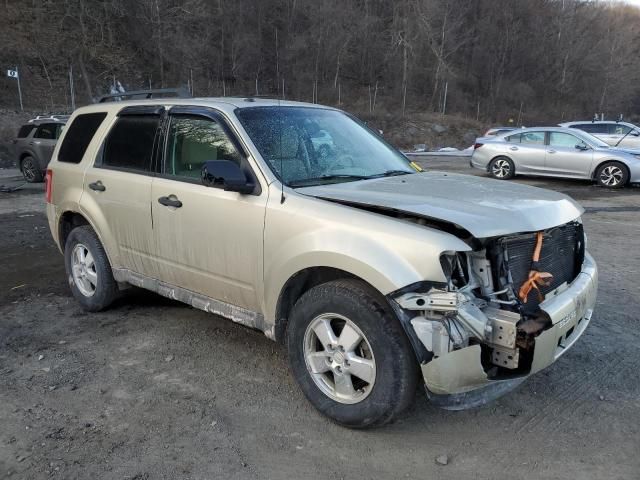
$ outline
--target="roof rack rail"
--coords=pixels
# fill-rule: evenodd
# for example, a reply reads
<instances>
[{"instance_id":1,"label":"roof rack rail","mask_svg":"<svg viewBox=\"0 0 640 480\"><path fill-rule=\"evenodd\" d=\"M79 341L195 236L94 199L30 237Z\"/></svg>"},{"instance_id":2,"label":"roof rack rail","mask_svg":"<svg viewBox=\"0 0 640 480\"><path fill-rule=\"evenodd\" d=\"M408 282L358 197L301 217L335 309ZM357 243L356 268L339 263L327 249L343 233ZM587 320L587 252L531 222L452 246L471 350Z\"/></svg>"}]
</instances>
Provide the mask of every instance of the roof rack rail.
<instances>
[{"instance_id":1,"label":"roof rack rail","mask_svg":"<svg viewBox=\"0 0 640 480\"><path fill-rule=\"evenodd\" d=\"M38 121L48 120L57 121L65 121L69 119L71 115L60 115L56 114L54 115L38 115L35 117L29 120L28 123L32 123Z\"/></svg>"},{"instance_id":2,"label":"roof rack rail","mask_svg":"<svg viewBox=\"0 0 640 480\"><path fill-rule=\"evenodd\" d=\"M110 101L120 101L124 99L128 100L143 99L148 99L160 97L167 98L173 97L182 98L191 98L191 95L186 88L181 87L179 88L170 88L156 89L140 90L120 92L111 94L103 95L99 97L95 100L95 103L104 103Z\"/></svg>"}]
</instances>

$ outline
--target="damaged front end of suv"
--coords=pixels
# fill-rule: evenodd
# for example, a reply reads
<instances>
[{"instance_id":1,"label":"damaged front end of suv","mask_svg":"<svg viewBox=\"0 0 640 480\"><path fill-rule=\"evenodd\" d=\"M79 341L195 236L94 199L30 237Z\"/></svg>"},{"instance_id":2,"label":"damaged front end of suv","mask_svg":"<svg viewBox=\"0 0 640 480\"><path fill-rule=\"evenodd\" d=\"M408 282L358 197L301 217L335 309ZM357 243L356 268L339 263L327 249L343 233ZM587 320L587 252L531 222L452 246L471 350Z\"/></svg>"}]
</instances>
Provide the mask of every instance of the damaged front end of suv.
<instances>
[{"instance_id":1,"label":"damaged front end of suv","mask_svg":"<svg viewBox=\"0 0 640 480\"><path fill-rule=\"evenodd\" d=\"M513 389L530 375L550 365L572 346L585 330L590 321L597 293L597 266L585 248L586 241L581 222L576 220L546 230L480 239L467 238L472 250L467 252L447 252L440 257L446 283L425 282L412 285L389 295L390 302L413 340L430 400L445 409L463 409L481 405Z\"/></svg>"}]
</instances>

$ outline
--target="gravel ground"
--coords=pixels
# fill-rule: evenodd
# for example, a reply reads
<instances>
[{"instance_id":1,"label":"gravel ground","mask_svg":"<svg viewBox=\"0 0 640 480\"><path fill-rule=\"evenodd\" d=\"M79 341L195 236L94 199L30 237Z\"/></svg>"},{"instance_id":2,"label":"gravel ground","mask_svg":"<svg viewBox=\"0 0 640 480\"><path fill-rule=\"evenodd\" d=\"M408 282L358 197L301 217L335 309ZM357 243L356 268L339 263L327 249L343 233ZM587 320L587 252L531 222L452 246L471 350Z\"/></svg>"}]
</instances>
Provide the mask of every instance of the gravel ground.
<instances>
[{"instance_id":1,"label":"gravel ground","mask_svg":"<svg viewBox=\"0 0 640 480\"><path fill-rule=\"evenodd\" d=\"M640 358L639 341L640 225L639 188L613 192L582 182L518 179L522 182L566 192L587 207L585 222L590 249L600 266L600 293L592 324L576 346L551 367L527 381L515 391L482 409L452 413L432 407L419 390L413 407L395 424L372 431L351 431L332 424L311 408L289 375L285 349L255 331L146 292L132 292L106 313L85 314L71 297L65 282L62 257L52 244L44 213L41 184L0 197L0 478L213 479L392 479L528 479L532 478L631 479L640 478ZM479 174L468 169L468 159L421 160L428 167ZM0 183L11 183L6 170Z\"/></svg>"}]
</instances>

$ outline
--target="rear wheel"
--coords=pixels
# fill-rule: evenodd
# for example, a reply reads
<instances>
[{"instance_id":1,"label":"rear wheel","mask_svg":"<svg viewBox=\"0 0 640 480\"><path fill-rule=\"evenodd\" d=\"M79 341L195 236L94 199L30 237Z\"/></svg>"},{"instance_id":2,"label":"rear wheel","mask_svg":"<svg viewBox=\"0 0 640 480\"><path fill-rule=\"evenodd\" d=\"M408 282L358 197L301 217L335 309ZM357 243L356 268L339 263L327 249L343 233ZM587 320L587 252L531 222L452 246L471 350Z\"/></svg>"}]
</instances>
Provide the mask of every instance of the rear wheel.
<instances>
[{"instance_id":1,"label":"rear wheel","mask_svg":"<svg viewBox=\"0 0 640 480\"><path fill-rule=\"evenodd\" d=\"M629 173L627 168L622 164L618 162L606 162L597 169L596 176L596 181L601 186L609 188L621 188L625 186L629 179Z\"/></svg>"},{"instance_id":2,"label":"rear wheel","mask_svg":"<svg viewBox=\"0 0 640 480\"><path fill-rule=\"evenodd\" d=\"M30 183L38 183L43 181L43 176L34 158L30 156L26 156L21 162L20 167L22 173L26 181Z\"/></svg>"},{"instance_id":3,"label":"rear wheel","mask_svg":"<svg viewBox=\"0 0 640 480\"><path fill-rule=\"evenodd\" d=\"M96 234L90 226L85 225L73 229L69 234L65 244L65 266L70 287L74 296L86 311L99 311L106 308L117 298L118 290L106 253Z\"/></svg>"},{"instance_id":4,"label":"rear wheel","mask_svg":"<svg viewBox=\"0 0 640 480\"><path fill-rule=\"evenodd\" d=\"M489 167L489 172L494 178L502 180L510 179L515 176L515 167L513 161L507 157L496 157L490 162Z\"/></svg>"},{"instance_id":5,"label":"rear wheel","mask_svg":"<svg viewBox=\"0 0 640 480\"><path fill-rule=\"evenodd\" d=\"M417 364L405 333L383 298L363 282L354 280L339 280L316 286L305 293L296 303L291 313L287 334L290 367L301 389L316 409L338 423L349 427L360 428L381 425L395 419L413 400L417 379Z\"/></svg>"}]
</instances>

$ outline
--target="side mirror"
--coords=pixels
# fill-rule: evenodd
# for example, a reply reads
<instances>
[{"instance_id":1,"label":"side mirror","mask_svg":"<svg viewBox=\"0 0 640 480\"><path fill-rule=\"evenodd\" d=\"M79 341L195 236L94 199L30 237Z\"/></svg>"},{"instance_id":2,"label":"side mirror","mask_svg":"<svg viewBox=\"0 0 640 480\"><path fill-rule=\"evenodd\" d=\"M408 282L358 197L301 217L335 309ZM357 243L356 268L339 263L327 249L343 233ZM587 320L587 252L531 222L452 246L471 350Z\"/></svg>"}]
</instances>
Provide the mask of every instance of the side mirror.
<instances>
[{"instance_id":1,"label":"side mirror","mask_svg":"<svg viewBox=\"0 0 640 480\"><path fill-rule=\"evenodd\" d=\"M640 136L640 131L636 130L632 130L630 133L631 136L635 136L636 137Z\"/></svg>"},{"instance_id":2,"label":"side mirror","mask_svg":"<svg viewBox=\"0 0 640 480\"><path fill-rule=\"evenodd\" d=\"M227 160L212 160L205 162L202 168L201 177L203 185L211 187L221 188L227 191L231 191L246 194L254 192L254 185L248 181L240 166L235 162Z\"/></svg>"},{"instance_id":3,"label":"side mirror","mask_svg":"<svg viewBox=\"0 0 640 480\"><path fill-rule=\"evenodd\" d=\"M575 145L575 148L579 150L584 151L588 150L589 148L586 144L580 143Z\"/></svg>"}]
</instances>

